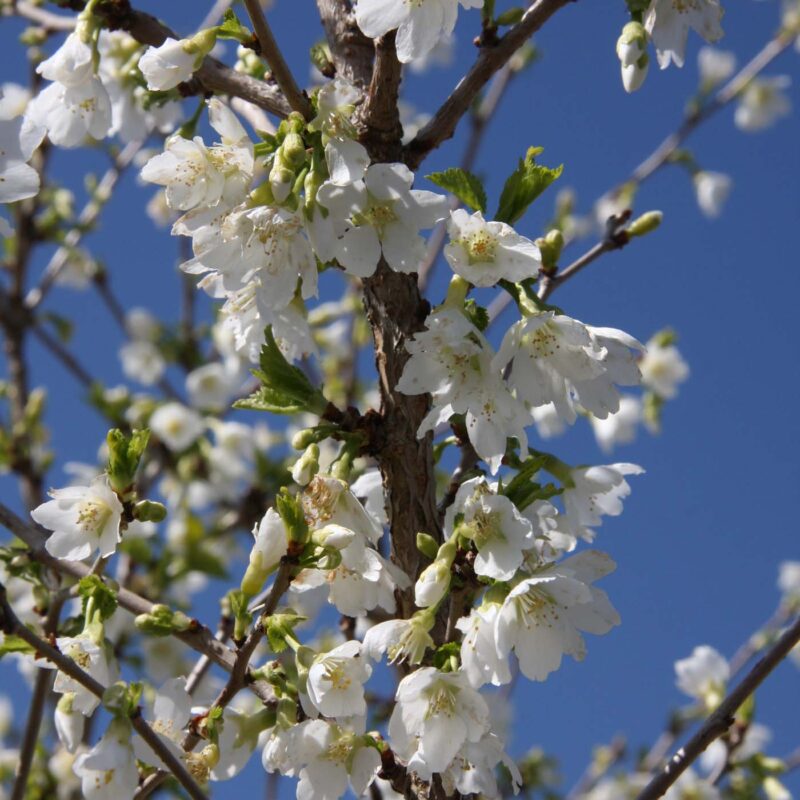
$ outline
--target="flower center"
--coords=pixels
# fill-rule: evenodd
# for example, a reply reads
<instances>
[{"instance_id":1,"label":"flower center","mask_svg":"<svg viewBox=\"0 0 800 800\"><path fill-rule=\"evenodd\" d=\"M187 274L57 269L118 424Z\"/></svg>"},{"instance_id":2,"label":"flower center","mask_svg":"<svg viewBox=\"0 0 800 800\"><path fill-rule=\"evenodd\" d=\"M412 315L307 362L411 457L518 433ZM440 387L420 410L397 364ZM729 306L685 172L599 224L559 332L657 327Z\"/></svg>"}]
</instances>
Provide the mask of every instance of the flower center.
<instances>
[{"instance_id":1,"label":"flower center","mask_svg":"<svg viewBox=\"0 0 800 800\"><path fill-rule=\"evenodd\" d=\"M468 255L470 263L492 263L495 259L497 240L486 231L479 231L463 242L463 244Z\"/></svg>"},{"instance_id":2,"label":"flower center","mask_svg":"<svg viewBox=\"0 0 800 800\"><path fill-rule=\"evenodd\" d=\"M548 324L544 324L532 333L526 336L526 344L537 358L546 358L554 356L560 348L559 341L557 335L553 333Z\"/></svg>"},{"instance_id":3,"label":"flower center","mask_svg":"<svg viewBox=\"0 0 800 800\"><path fill-rule=\"evenodd\" d=\"M456 693L452 687L440 682L433 689L429 691L428 698L428 708L426 712L426 718L442 714L448 716L453 716L456 709Z\"/></svg>"},{"instance_id":4,"label":"flower center","mask_svg":"<svg viewBox=\"0 0 800 800\"><path fill-rule=\"evenodd\" d=\"M352 681L346 671L342 662L337 660L332 662L326 663L325 670L324 679L330 682L333 689L343 691L349 689Z\"/></svg>"},{"instance_id":5,"label":"flower center","mask_svg":"<svg viewBox=\"0 0 800 800\"><path fill-rule=\"evenodd\" d=\"M108 505L101 501L96 499L86 500L79 504L77 515L77 525L84 532L98 535L112 514L112 510Z\"/></svg>"}]
</instances>

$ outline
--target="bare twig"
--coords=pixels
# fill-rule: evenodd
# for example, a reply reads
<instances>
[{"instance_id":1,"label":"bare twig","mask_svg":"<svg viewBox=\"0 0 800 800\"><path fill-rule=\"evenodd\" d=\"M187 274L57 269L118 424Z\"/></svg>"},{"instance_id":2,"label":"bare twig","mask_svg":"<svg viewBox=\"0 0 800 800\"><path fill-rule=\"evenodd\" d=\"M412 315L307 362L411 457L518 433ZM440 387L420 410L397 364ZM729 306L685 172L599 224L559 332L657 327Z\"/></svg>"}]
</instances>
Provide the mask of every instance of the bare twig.
<instances>
[{"instance_id":1,"label":"bare twig","mask_svg":"<svg viewBox=\"0 0 800 800\"><path fill-rule=\"evenodd\" d=\"M623 759L626 749L626 740L621 736L616 736L605 749L604 757L600 759L595 758L588 767L575 785L566 796L566 800L577 800L583 797L594 788L601 779L615 766Z\"/></svg>"},{"instance_id":2,"label":"bare twig","mask_svg":"<svg viewBox=\"0 0 800 800\"><path fill-rule=\"evenodd\" d=\"M110 197L113 190L120 178L142 147L142 142L131 142L114 158L112 166L104 173L78 217L76 224L66 235L62 244L54 254L45 268L39 286L30 290L25 298L25 306L31 310L35 309L42 301L68 263L71 253L94 223Z\"/></svg>"},{"instance_id":3,"label":"bare twig","mask_svg":"<svg viewBox=\"0 0 800 800\"><path fill-rule=\"evenodd\" d=\"M310 120L313 114L307 95L298 86L278 46L258 0L243 0L254 27L256 35L261 49L261 53L268 63L271 73L291 108L301 114L306 120Z\"/></svg>"},{"instance_id":4,"label":"bare twig","mask_svg":"<svg viewBox=\"0 0 800 800\"><path fill-rule=\"evenodd\" d=\"M798 617L775 644L729 694L716 710L711 714L701 728L686 745L678 750L659 775L655 777L639 795L637 800L656 800L661 797L712 742L727 732L733 723L736 712L745 700L747 700L800 640L800 617Z\"/></svg>"},{"instance_id":5,"label":"bare twig","mask_svg":"<svg viewBox=\"0 0 800 800\"><path fill-rule=\"evenodd\" d=\"M95 380L73 355L64 347L60 341L44 328L43 324L39 323L31 329L34 336L52 355L56 357L78 382L88 389L94 384Z\"/></svg>"},{"instance_id":6,"label":"bare twig","mask_svg":"<svg viewBox=\"0 0 800 800\"><path fill-rule=\"evenodd\" d=\"M16 635L34 648L38 656L43 657L57 666L57 668L87 689L98 698L102 698L107 688L82 669L73 661L21 623L8 603L4 586L0 583L0 628L7 634ZM141 716L141 710L137 708L130 718L133 726L161 761L166 764L193 800L207 800L206 796L180 761L146 722Z\"/></svg>"},{"instance_id":7,"label":"bare twig","mask_svg":"<svg viewBox=\"0 0 800 800\"><path fill-rule=\"evenodd\" d=\"M523 44L547 22L553 14L573 0L536 0L527 9L521 21L510 29L496 44L484 47L475 63L469 71L459 82L448 98L428 123L405 148L405 162L414 170L430 152L454 134L457 125L483 87Z\"/></svg>"}]
</instances>

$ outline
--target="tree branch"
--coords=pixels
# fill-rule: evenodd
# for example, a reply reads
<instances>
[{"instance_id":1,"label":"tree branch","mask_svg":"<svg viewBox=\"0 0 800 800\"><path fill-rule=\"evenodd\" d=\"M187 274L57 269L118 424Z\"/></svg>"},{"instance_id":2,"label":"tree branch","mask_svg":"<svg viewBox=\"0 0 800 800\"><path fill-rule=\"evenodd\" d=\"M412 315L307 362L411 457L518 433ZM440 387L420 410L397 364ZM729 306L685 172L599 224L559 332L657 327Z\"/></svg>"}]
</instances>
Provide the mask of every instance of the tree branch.
<instances>
[{"instance_id":1,"label":"tree branch","mask_svg":"<svg viewBox=\"0 0 800 800\"><path fill-rule=\"evenodd\" d=\"M496 44L484 47L475 63L469 71L459 82L448 98L430 121L405 148L405 161L411 169L415 169L431 151L453 135L460 119L468 110L483 87L525 42L544 25L555 12L574 0L536 0L528 8L521 21L510 29Z\"/></svg>"},{"instance_id":2,"label":"tree branch","mask_svg":"<svg viewBox=\"0 0 800 800\"><path fill-rule=\"evenodd\" d=\"M290 107L301 114L308 121L313 115L311 105L306 94L297 85L272 33L261 6L258 0L243 0L253 25L261 50L261 54L267 61L272 75L277 83Z\"/></svg>"},{"instance_id":3,"label":"tree branch","mask_svg":"<svg viewBox=\"0 0 800 800\"><path fill-rule=\"evenodd\" d=\"M55 664L57 668L87 689L98 698L102 698L107 688L83 670L73 661L21 623L8 603L4 585L0 584L0 628L4 633L16 635L34 648L38 655ZM207 800L206 796L183 765L141 716L141 712L138 707L130 718L133 726L156 755L163 761L194 800Z\"/></svg>"},{"instance_id":4,"label":"tree branch","mask_svg":"<svg viewBox=\"0 0 800 800\"><path fill-rule=\"evenodd\" d=\"M678 778L699 756L713 741L723 735L733 724L736 711L755 691L800 640L800 617L798 617L776 643L731 692L714 712L708 718L702 727L684 747L680 748L670 760L662 772L650 782L646 788L639 794L637 800L657 800L673 785Z\"/></svg>"},{"instance_id":5,"label":"tree branch","mask_svg":"<svg viewBox=\"0 0 800 800\"><path fill-rule=\"evenodd\" d=\"M29 548L31 557L60 573L79 579L91 573L91 568L84 564L55 558L48 553L44 546L47 535L42 531L27 524L5 505L0 502L0 524L25 543ZM208 628L198 622L195 626L184 632L177 632L173 635L201 654L206 654L214 663L231 673L236 661L236 654L228 647L216 639ZM135 615L152 613L153 603L127 589L120 588L117 593L118 604ZM257 681L249 688L265 703L272 703L275 698L271 687L263 681Z\"/></svg>"}]
</instances>

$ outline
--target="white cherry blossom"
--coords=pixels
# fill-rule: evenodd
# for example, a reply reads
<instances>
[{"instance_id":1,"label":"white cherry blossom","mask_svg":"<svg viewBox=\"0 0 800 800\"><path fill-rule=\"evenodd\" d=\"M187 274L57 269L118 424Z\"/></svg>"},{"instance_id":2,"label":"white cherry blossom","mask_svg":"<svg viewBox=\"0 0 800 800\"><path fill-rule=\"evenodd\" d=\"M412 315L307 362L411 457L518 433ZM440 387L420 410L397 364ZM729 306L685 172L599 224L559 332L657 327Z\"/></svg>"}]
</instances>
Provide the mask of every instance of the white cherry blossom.
<instances>
[{"instance_id":1,"label":"white cherry blossom","mask_svg":"<svg viewBox=\"0 0 800 800\"><path fill-rule=\"evenodd\" d=\"M377 38L397 28L397 57L403 64L425 56L435 47L439 40L451 34L455 27L459 4L465 8L480 8L483 0L417 0L410 2L391 0L359 0L356 9L356 20L363 33L370 38Z\"/></svg>"},{"instance_id":2,"label":"white cherry blossom","mask_svg":"<svg viewBox=\"0 0 800 800\"><path fill-rule=\"evenodd\" d=\"M374 660L378 660L383 654L387 654L389 663L407 662L412 665L420 664L426 651L435 647L429 632L433 621L428 614L416 614L409 619L396 619L378 623L367 630L363 643L365 652Z\"/></svg>"},{"instance_id":3,"label":"white cherry blossom","mask_svg":"<svg viewBox=\"0 0 800 800\"><path fill-rule=\"evenodd\" d=\"M454 272L478 287L494 286L501 279L517 282L530 278L536 277L541 267L541 255L537 246L531 241L515 232L511 226L503 222L485 221L481 212L476 212L471 215L462 208L451 212L448 227L449 242L444 249L444 255Z\"/></svg>"},{"instance_id":4,"label":"white cherry blossom","mask_svg":"<svg viewBox=\"0 0 800 800\"><path fill-rule=\"evenodd\" d=\"M202 419L197 413L178 402L168 402L157 409L152 415L149 422L149 427L158 439L164 443L169 449L176 453L185 450L195 442L203 433L205 429L205 425Z\"/></svg>"},{"instance_id":5,"label":"white cherry blossom","mask_svg":"<svg viewBox=\"0 0 800 800\"><path fill-rule=\"evenodd\" d=\"M288 539L288 532L282 519L275 509L270 508L253 530L253 535L255 540L249 556L249 565L244 579L242 583L242 590L251 595L255 595L260 591L268 575L276 568L287 551Z\"/></svg>"},{"instance_id":6,"label":"white cherry blossom","mask_svg":"<svg viewBox=\"0 0 800 800\"><path fill-rule=\"evenodd\" d=\"M658 335L647 342L645 354L639 363L642 379L642 384L660 397L666 399L672 399L678 394L678 385L686 380L689 375L689 367L674 344L665 344Z\"/></svg>"},{"instance_id":7,"label":"white cherry blossom","mask_svg":"<svg viewBox=\"0 0 800 800\"><path fill-rule=\"evenodd\" d=\"M72 769L81 780L83 797L87 800L119 800L123 798L132 797L138 787L139 775L134 754L131 747L131 725L126 721L115 719L110 724L106 732L99 742L89 752L77 756Z\"/></svg>"},{"instance_id":8,"label":"white cherry blossom","mask_svg":"<svg viewBox=\"0 0 800 800\"><path fill-rule=\"evenodd\" d=\"M309 124L309 130L317 130L322 133L326 162L332 184L339 186L345 186L363 178L369 164L369 157L365 148L355 140L357 133L351 119L357 103L361 101L361 94L355 86L341 78L337 78L321 88L317 96L317 115Z\"/></svg>"},{"instance_id":9,"label":"white cherry blossom","mask_svg":"<svg viewBox=\"0 0 800 800\"><path fill-rule=\"evenodd\" d=\"M396 689L396 703L389 722L389 734L392 745L408 762L408 767L425 779L430 779L433 773L443 773L466 742L479 742L489 730L489 710L483 698L470 685L463 671L446 673L441 672L432 667L422 667L403 678Z\"/></svg>"},{"instance_id":10,"label":"white cherry blossom","mask_svg":"<svg viewBox=\"0 0 800 800\"><path fill-rule=\"evenodd\" d=\"M690 767L680 775L669 789L663 796L665 800L719 800L723 797L718 788L700 777Z\"/></svg>"},{"instance_id":11,"label":"white cherry blossom","mask_svg":"<svg viewBox=\"0 0 800 800\"><path fill-rule=\"evenodd\" d=\"M479 456L488 463L493 474L497 472L506 450L507 437L518 438L523 456L527 454L527 438L524 427L528 415L523 405L513 397L503 380L500 368L492 363L493 352L485 337L465 316L455 309L443 308L431 314L426 322L427 330L417 334L406 346L411 356L396 387L405 394L432 393L432 408L421 424L418 433L420 437L449 420L453 414L465 414L469 439Z\"/></svg>"},{"instance_id":12,"label":"white cherry blossom","mask_svg":"<svg viewBox=\"0 0 800 800\"><path fill-rule=\"evenodd\" d=\"M642 421L643 414L641 401L636 397L624 394L620 399L619 409L616 413L610 414L604 419L599 419L593 415L589 417L595 437L601 449L606 453L610 453L617 445L628 444L634 441L639 425Z\"/></svg>"},{"instance_id":13,"label":"white cherry blossom","mask_svg":"<svg viewBox=\"0 0 800 800\"><path fill-rule=\"evenodd\" d=\"M697 201L701 210L707 217L714 218L720 216L723 206L729 195L732 187L732 179L727 174L702 170L693 176L693 180Z\"/></svg>"},{"instance_id":14,"label":"white cherry blossom","mask_svg":"<svg viewBox=\"0 0 800 800\"><path fill-rule=\"evenodd\" d=\"M712 647L704 645L695 648L690 657L675 662L676 681L678 688L686 694L704 703L709 710L716 708L724 697L727 683L730 677L730 668L726 659Z\"/></svg>"},{"instance_id":15,"label":"white cherry blossom","mask_svg":"<svg viewBox=\"0 0 800 800\"><path fill-rule=\"evenodd\" d=\"M44 544L48 552L57 558L80 560L87 558L97 549L102 556L109 556L114 553L121 538L120 524L123 507L119 499L110 487L106 475L100 475L87 486L72 486L61 489L51 490L49 494L52 499L42 504L31 512L32 519L53 532Z\"/></svg>"},{"instance_id":16,"label":"white cherry blossom","mask_svg":"<svg viewBox=\"0 0 800 800\"><path fill-rule=\"evenodd\" d=\"M664 70L672 61L679 67L683 67L689 28L693 29L708 42L715 42L723 36L721 24L723 10L719 0L653 0L644 15L644 24L656 48L659 65Z\"/></svg>"},{"instance_id":17,"label":"white cherry blossom","mask_svg":"<svg viewBox=\"0 0 800 800\"><path fill-rule=\"evenodd\" d=\"M442 776L443 788L448 795L453 795L456 791L465 796L475 796L489 800L499 800L504 796L498 787L496 769L499 764L503 764L510 773L512 790L516 795L523 782L519 769L514 761L504 751L504 743L496 734L489 732L479 742L466 742Z\"/></svg>"},{"instance_id":18,"label":"white cherry blossom","mask_svg":"<svg viewBox=\"0 0 800 800\"><path fill-rule=\"evenodd\" d=\"M457 515L463 515L458 531L462 535L470 538L478 551L474 563L474 571L479 575L502 581L510 580L523 562L523 552L534 545L534 532L530 521L523 517L509 498L496 493L496 487L492 487L482 478L478 477L465 482L460 486L452 505L448 510L445 523L447 530L451 530Z\"/></svg>"},{"instance_id":19,"label":"white cherry blossom","mask_svg":"<svg viewBox=\"0 0 800 800\"><path fill-rule=\"evenodd\" d=\"M512 678L507 655L500 655L495 639L495 629L501 606L496 603L487 602L476 608L473 608L469 616L461 618L457 624L458 629L464 634L460 650L462 668L473 688L478 688L487 683L497 686L508 684Z\"/></svg>"},{"instance_id":20,"label":"white cherry blossom","mask_svg":"<svg viewBox=\"0 0 800 800\"><path fill-rule=\"evenodd\" d=\"M227 106L214 97L208 103L210 125L222 136L219 144L207 147L200 136L189 140L176 134L167 140L165 152L151 158L143 168L140 174L145 181L166 187L166 200L170 208L184 211L201 206L219 206L230 208L244 200L251 183L255 166L253 145L241 124Z\"/></svg>"},{"instance_id":21,"label":"white cherry blossom","mask_svg":"<svg viewBox=\"0 0 800 800\"><path fill-rule=\"evenodd\" d=\"M797 603L800 599L800 561L782 561L779 567L778 587L786 601L792 603Z\"/></svg>"},{"instance_id":22,"label":"white cherry blossom","mask_svg":"<svg viewBox=\"0 0 800 800\"><path fill-rule=\"evenodd\" d=\"M397 271L409 273L416 271L425 254L426 244L418 230L433 227L446 213L446 197L431 192L411 189L414 174L402 164L374 164L368 168L363 179L345 186L338 186L329 180L318 190L317 201L330 212L334 225L333 234L336 238L329 245L343 268L349 273L359 277L368 277L373 274L382 255L391 268Z\"/></svg>"},{"instance_id":23,"label":"white cherry blossom","mask_svg":"<svg viewBox=\"0 0 800 800\"><path fill-rule=\"evenodd\" d=\"M74 147L80 145L88 135L99 140L106 136L111 125L111 102L107 91L95 73L91 46L82 41L78 33L72 32L66 39L59 49L37 67L37 72L52 83L29 102L26 111L26 119L47 131L49 137L53 144L64 147Z\"/></svg>"},{"instance_id":24,"label":"white cherry blossom","mask_svg":"<svg viewBox=\"0 0 800 800\"><path fill-rule=\"evenodd\" d=\"M202 31L191 39L176 40L168 36L159 47L149 47L139 60L138 65L147 82L148 89L162 91L172 89L191 78L193 74L199 67L204 57L214 47L215 37L212 31Z\"/></svg>"},{"instance_id":25,"label":"white cherry blossom","mask_svg":"<svg viewBox=\"0 0 800 800\"><path fill-rule=\"evenodd\" d=\"M785 90L791 85L791 77L784 75L771 77L758 77L749 82L747 86L739 96L739 102L735 111L734 120L737 127L746 132L757 132L770 127L780 119L788 115L791 110L791 101Z\"/></svg>"},{"instance_id":26,"label":"white cherry blossom","mask_svg":"<svg viewBox=\"0 0 800 800\"><path fill-rule=\"evenodd\" d=\"M701 86L704 91L709 91L722 83L732 76L736 67L736 57L734 53L705 45L698 51L698 66Z\"/></svg>"},{"instance_id":27,"label":"white cherry blossom","mask_svg":"<svg viewBox=\"0 0 800 800\"><path fill-rule=\"evenodd\" d=\"M495 642L500 656L507 656L513 649L517 656L521 672L531 680L542 681L560 666L563 654L567 654L579 661L585 657L586 647L581 632L604 634L620 622L619 616L603 591L591 585L615 569L615 564L608 556L597 551L589 550L570 557L561 562L538 571L515 586L506 598L498 614L495 627Z\"/></svg>"},{"instance_id":28,"label":"white cherry blossom","mask_svg":"<svg viewBox=\"0 0 800 800\"><path fill-rule=\"evenodd\" d=\"M108 686L117 679L118 673L116 665L103 644L99 644L86 632L74 637L57 637L56 646L61 653L76 663L78 667L104 686ZM91 716L100 704L100 699L80 683L58 669L52 689L59 694L71 695L70 712L78 712L86 717ZM56 665L42 658L36 662L40 668L57 669Z\"/></svg>"},{"instance_id":29,"label":"white cherry blossom","mask_svg":"<svg viewBox=\"0 0 800 800\"><path fill-rule=\"evenodd\" d=\"M332 718L345 718L366 715L367 711L363 685L369 678L372 672L372 667L362 654L362 644L356 641L348 641L316 657L309 669L307 684L308 697L320 714Z\"/></svg>"},{"instance_id":30,"label":"white cherry blossom","mask_svg":"<svg viewBox=\"0 0 800 800\"><path fill-rule=\"evenodd\" d=\"M567 515L578 526L597 526L602 524L602 516L619 516L623 509L622 501L632 492L624 476L643 474L645 469L637 465L628 463L615 463L615 464L573 468L569 471L569 478L561 498Z\"/></svg>"},{"instance_id":31,"label":"white cherry blossom","mask_svg":"<svg viewBox=\"0 0 800 800\"><path fill-rule=\"evenodd\" d=\"M351 730L323 720L308 720L296 727L292 738L293 758L302 765L297 770L300 779L297 788L297 800L337 800L346 793L349 784L356 796L363 795L374 778L381 765L380 756L376 748L368 745Z\"/></svg>"},{"instance_id":32,"label":"white cherry blossom","mask_svg":"<svg viewBox=\"0 0 800 800\"><path fill-rule=\"evenodd\" d=\"M595 328L565 315L548 311L530 316L514 324L507 333L494 361L496 368L502 368L514 361L509 380L516 390L517 396L533 407L553 403L561 418L570 423L575 421L577 404L601 419L618 410L620 396L616 385L635 385L641 382L636 356L645 349L636 339L617 329Z\"/></svg>"},{"instance_id":33,"label":"white cherry blossom","mask_svg":"<svg viewBox=\"0 0 800 800\"><path fill-rule=\"evenodd\" d=\"M39 174L28 162L39 145L44 134L44 129L36 126L26 119L18 118L11 119L0 119L0 203L11 203L31 197L38 193L40 185Z\"/></svg>"},{"instance_id":34,"label":"white cherry blossom","mask_svg":"<svg viewBox=\"0 0 800 800\"><path fill-rule=\"evenodd\" d=\"M167 365L159 349L154 343L143 340L127 342L120 347L119 354L122 369L126 377L147 386L157 383L163 375Z\"/></svg>"}]
</instances>

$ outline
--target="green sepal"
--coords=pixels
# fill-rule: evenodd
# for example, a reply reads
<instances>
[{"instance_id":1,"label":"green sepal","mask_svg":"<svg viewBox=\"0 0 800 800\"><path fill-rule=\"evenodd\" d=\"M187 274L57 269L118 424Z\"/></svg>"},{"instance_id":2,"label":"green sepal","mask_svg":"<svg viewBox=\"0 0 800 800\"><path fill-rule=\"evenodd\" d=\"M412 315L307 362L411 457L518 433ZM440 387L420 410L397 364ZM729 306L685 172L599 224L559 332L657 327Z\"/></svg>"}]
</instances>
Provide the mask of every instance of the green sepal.
<instances>
[{"instance_id":1,"label":"green sepal","mask_svg":"<svg viewBox=\"0 0 800 800\"><path fill-rule=\"evenodd\" d=\"M544 149L540 147L530 147L527 152L525 158L521 159L517 168L506 181L501 196L498 208L494 218L505 223L512 224L521 218L531 204L562 174L563 164L556 168L551 168L536 164L535 159Z\"/></svg>"},{"instance_id":2,"label":"green sepal","mask_svg":"<svg viewBox=\"0 0 800 800\"><path fill-rule=\"evenodd\" d=\"M428 558L432 560L436 558L438 551L438 544L432 535L423 532L418 532L416 536L416 546L419 551Z\"/></svg>"},{"instance_id":3,"label":"green sepal","mask_svg":"<svg viewBox=\"0 0 800 800\"><path fill-rule=\"evenodd\" d=\"M485 213L487 205L487 195L481 180L476 175L463 169L455 167L441 172L435 172L427 175L426 179L457 197L463 203L475 211Z\"/></svg>"},{"instance_id":4,"label":"green sepal","mask_svg":"<svg viewBox=\"0 0 800 800\"><path fill-rule=\"evenodd\" d=\"M275 506L286 527L290 541L304 543L308 540L309 532L302 506L298 497L291 494L286 487L282 487L275 499Z\"/></svg>"}]
</instances>

